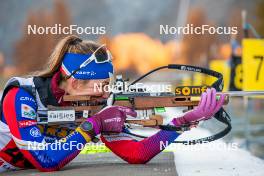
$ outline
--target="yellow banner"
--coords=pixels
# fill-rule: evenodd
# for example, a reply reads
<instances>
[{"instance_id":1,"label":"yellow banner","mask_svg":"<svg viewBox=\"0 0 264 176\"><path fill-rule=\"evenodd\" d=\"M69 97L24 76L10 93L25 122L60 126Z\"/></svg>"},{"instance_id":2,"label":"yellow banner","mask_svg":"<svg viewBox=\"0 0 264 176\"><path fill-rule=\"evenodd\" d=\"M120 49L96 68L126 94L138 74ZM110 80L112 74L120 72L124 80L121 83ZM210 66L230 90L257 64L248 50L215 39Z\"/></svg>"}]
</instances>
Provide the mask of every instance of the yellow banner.
<instances>
[{"instance_id":1,"label":"yellow banner","mask_svg":"<svg viewBox=\"0 0 264 176\"><path fill-rule=\"evenodd\" d=\"M210 61L209 65L210 69L221 73L223 74L224 86L223 91L228 91L229 84L230 80L230 67L229 67L227 62L224 60L213 60L211 61ZM211 85L215 80L216 82L216 78L209 76L208 76L206 80L207 85Z\"/></svg>"},{"instance_id":2,"label":"yellow banner","mask_svg":"<svg viewBox=\"0 0 264 176\"><path fill-rule=\"evenodd\" d=\"M243 90L247 91L258 90L264 90L264 40L258 39L245 39L244 38L243 43L242 67L243 73Z\"/></svg>"}]
</instances>

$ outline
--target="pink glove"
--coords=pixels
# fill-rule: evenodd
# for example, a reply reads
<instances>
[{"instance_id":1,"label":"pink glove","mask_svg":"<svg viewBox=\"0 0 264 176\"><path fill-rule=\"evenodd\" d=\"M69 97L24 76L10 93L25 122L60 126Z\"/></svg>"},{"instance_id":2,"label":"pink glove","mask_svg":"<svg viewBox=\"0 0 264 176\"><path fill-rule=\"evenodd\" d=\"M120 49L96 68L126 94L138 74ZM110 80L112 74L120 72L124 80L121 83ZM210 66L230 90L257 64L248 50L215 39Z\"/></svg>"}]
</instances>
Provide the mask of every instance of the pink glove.
<instances>
[{"instance_id":1,"label":"pink glove","mask_svg":"<svg viewBox=\"0 0 264 176\"><path fill-rule=\"evenodd\" d=\"M216 99L216 90L213 88L209 88L205 91L207 92L202 93L201 98L201 99L198 106L193 109L193 110L186 113L183 117L175 118L172 121L175 126L179 127L183 125L188 124L195 122L212 118L215 113L218 112L224 103L225 97L227 95L221 94L219 100Z\"/></svg>"},{"instance_id":2,"label":"pink glove","mask_svg":"<svg viewBox=\"0 0 264 176\"><path fill-rule=\"evenodd\" d=\"M112 107L108 107L102 110L96 114L86 120L93 124L94 131L96 135L103 132L111 132L118 133L122 131L126 117L127 119L126 115L131 115L129 116L136 117L137 115L137 113L131 109L127 107L117 106L110 106Z\"/></svg>"}]
</instances>

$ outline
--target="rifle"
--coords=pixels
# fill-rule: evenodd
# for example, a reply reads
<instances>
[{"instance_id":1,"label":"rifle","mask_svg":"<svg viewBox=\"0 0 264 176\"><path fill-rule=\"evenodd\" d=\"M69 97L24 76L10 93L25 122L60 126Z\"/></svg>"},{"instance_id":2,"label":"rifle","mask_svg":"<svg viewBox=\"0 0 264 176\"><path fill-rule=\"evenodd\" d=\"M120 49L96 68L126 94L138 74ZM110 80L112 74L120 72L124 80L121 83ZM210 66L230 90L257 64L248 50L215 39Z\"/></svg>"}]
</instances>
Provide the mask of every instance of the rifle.
<instances>
[{"instance_id":1,"label":"rifle","mask_svg":"<svg viewBox=\"0 0 264 176\"><path fill-rule=\"evenodd\" d=\"M123 106L131 108L139 112L141 111L141 117L134 119L126 120L127 123L134 124L142 125L144 127L156 127L163 124L163 116L155 114L155 112L164 110L165 107L188 107L188 109L192 109L193 107L198 105L200 98L201 97L189 96L157 95L151 95L148 93L140 93L126 94L122 93L120 94L113 94L114 98L112 103L109 105L119 106ZM64 95L64 101L73 103L73 106L65 107L59 107L49 106L49 113L54 112L62 110L72 110L76 112L75 116L79 117L74 122L81 122L86 119L81 117L87 117L91 116L103 108L102 105L97 104L92 101L90 96L70 95ZM224 104L227 104L230 98L227 96Z\"/></svg>"},{"instance_id":2,"label":"rifle","mask_svg":"<svg viewBox=\"0 0 264 176\"><path fill-rule=\"evenodd\" d=\"M183 131L190 130L191 127L198 124L198 121L192 124L188 124L180 127L176 127L172 125L168 125L164 122L164 118L161 114L165 107L187 107L187 110L191 110L198 105L200 99L201 91L194 95L185 95L168 92L163 92L149 93L142 90L138 90L132 93L128 92L122 92L112 93L107 103L105 100L99 101L88 95L82 96L78 96L64 95L64 101L68 101L72 103L72 106L68 107L58 107L48 106L48 111L47 113L48 119L39 118L39 123L45 123L56 124L59 122L71 122L80 123L87 118L101 110L106 104L111 105L126 106L134 109L140 114L140 118L134 119L127 118L126 133L138 137L145 138L146 136L135 134L127 130L131 128L131 124L171 131ZM218 78L211 87L215 87L218 92L221 92L223 85L223 77L220 73L204 68L186 65L168 65L152 70L131 83L129 86L133 85L145 77L154 72L164 68L173 69L178 69L186 71L192 71L207 74ZM175 143L194 144L213 141L223 137L232 130L230 117L223 108L213 116L220 122L226 125L226 128L220 132L211 136L189 141L174 141ZM240 91L238 92L225 92L227 95L224 104L228 104L230 96L241 96L264 95L264 92L258 91L250 92ZM186 86L190 89L194 87L206 90L203 86ZM124 81L119 77L117 82L125 83ZM218 94L215 98L219 98ZM115 84L118 85L123 85L125 84Z\"/></svg>"}]
</instances>

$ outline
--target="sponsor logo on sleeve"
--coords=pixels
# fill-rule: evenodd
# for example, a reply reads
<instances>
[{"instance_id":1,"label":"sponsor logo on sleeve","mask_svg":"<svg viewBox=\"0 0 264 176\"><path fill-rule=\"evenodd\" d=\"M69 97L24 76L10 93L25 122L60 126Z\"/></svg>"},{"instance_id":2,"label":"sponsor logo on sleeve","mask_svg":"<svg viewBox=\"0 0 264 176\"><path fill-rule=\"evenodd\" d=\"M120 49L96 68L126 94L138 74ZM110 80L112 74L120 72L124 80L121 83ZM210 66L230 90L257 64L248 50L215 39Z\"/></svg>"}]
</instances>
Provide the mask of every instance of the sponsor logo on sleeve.
<instances>
[{"instance_id":1,"label":"sponsor logo on sleeve","mask_svg":"<svg viewBox=\"0 0 264 176\"><path fill-rule=\"evenodd\" d=\"M32 98L28 97L20 97L20 100L23 101L30 101L34 102L36 101Z\"/></svg>"},{"instance_id":2,"label":"sponsor logo on sleeve","mask_svg":"<svg viewBox=\"0 0 264 176\"><path fill-rule=\"evenodd\" d=\"M121 122L121 118L120 117L117 117L113 118L104 120L105 123L117 122Z\"/></svg>"},{"instance_id":3,"label":"sponsor logo on sleeve","mask_svg":"<svg viewBox=\"0 0 264 176\"><path fill-rule=\"evenodd\" d=\"M40 131L37 127L33 127L30 131L30 135L34 137L40 137L41 136L41 132Z\"/></svg>"},{"instance_id":4,"label":"sponsor logo on sleeve","mask_svg":"<svg viewBox=\"0 0 264 176\"><path fill-rule=\"evenodd\" d=\"M35 119L36 117L36 113L34 109L30 106L25 104L21 104L21 113L22 117L30 119Z\"/></svg>"},{"instance_id":5,"label":"sponsor logo on sleeve","mask_svg":"<svg viewBox=\"0 0 264 176\"><path fill-rule=\"evenodd\" d=\"M19 128L23 128L35 125L37 124L36 120L22 120L24 121L19 121L18 124L19 124Z\"/></svg>"}]
</instances>

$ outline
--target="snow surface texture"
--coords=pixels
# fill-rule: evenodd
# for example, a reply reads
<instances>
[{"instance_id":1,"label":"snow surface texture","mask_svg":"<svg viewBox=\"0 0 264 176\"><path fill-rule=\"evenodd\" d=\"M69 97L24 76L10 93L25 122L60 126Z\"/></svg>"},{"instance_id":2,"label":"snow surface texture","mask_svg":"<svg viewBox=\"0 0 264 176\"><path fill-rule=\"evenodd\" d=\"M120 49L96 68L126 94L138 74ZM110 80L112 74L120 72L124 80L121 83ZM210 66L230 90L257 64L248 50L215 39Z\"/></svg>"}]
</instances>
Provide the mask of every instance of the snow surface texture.
<instances>
[{"instance_id":1,"label":"snow surface texture","mask_svg":"<svg viewBox=\"0 0 264 176\"><path fill-rule=\"evenodd\" d=\"M264 161L252 155L247 151L240 148L238 143L227 143L222 140L218 140L209 143L192 145L174 144L169 145L166 149L168 151L173 151L175 156L175 162L177 171L179 176L243 176L264 176ZM179 140L186 140L197 139L202 137L206 137L211 135L210 131L200 127L194 128L190 131L185 132L176 139ZM161 114L165 117L165 124L169 123L173 117L182 115L182 109L166 108L166 113ZM143 134L147 136L154 134L158 130L148 129L139 129L131 130L138 134Z\"/></svg>"},{"instance_id":2,"label":"snow surface texture","mask_svg":"<svg viewBox=\"0 0 264 176\"><path fill-rule=\"evenodd\" d=\"M230 144L225 143L223 140L218 140L213 142L199 145L187 146L180 144L173 144L168 147L168 149L174 151L176 168L179 176L218 176L264 176L264 161L252 155L248 152L244 150L240 149L236 143ZM188 132L183 133L178 139L180 140L204 137L210 135L210 132L204 129L199 128L195 128Z\"/></svg>"}]
</instances>

